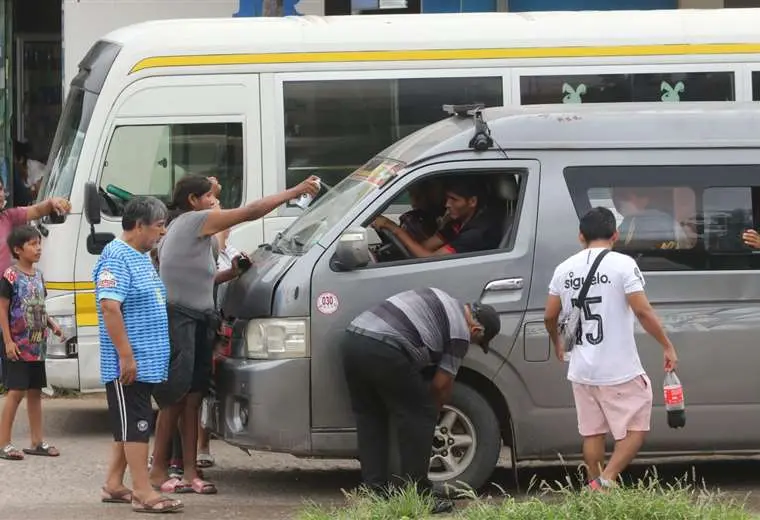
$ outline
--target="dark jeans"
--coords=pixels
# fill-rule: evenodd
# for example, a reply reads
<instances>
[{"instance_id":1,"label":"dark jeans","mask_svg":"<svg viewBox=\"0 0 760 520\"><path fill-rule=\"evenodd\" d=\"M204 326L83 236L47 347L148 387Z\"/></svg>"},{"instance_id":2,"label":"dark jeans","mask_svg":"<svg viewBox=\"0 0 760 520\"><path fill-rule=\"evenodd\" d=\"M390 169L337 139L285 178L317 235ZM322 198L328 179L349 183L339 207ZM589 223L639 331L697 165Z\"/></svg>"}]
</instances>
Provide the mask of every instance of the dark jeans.
<instances>
[{"instance_id":1,"label":"dark jeans","mask_svg":"<svg viewBox=\"0 0 760 520\"><path fill-rule=\"evenodd\" d=\"M342 347L343 364L357 426L359 454L363 481L369 488L381 491L396 483L415 482L420 491L429 491L431 487L428 472L433 436L438 416L438 411L432 396L429 384L413 366L407 355L395 347L365 336L349 333ZM390 475L389 464L391 427L396 429L400 459L400 475Z\"/></svg>"}]
</instances>

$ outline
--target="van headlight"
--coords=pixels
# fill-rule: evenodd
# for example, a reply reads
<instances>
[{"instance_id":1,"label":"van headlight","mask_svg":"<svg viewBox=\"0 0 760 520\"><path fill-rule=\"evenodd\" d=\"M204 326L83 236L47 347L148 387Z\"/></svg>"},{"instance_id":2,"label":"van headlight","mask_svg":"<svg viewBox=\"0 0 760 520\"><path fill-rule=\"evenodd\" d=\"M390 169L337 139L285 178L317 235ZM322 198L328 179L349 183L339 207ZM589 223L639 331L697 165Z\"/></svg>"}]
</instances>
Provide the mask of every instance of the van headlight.
<instances>
[{"instance_id":1,"label":"van headlight","mask_svg":"<svg viewBox=\"0 0 760 520\"><path fill-rule=\"evenodd\" d=\"M280 359L309 357L310 353L308 336L309 322L307 318L276 318L272 319L262 319L252 320L247 324L246 335L247 353L249 358L256 359Z\"/></svg>"},{"instance_id":2,"label":"van headlight","mask_svg":"<svg viewBox=\"0 0 760 520\"><path fill-rule=\"evenodd\" d=\"M64 336L64 340L62 341L50 331L48 331L47 342L47 349L46 354L48 358L59 359L63 359L77 356L77 334L75 317L71 315L52 315L50 316L60 327Z\"/></svg>"}]
</instances>

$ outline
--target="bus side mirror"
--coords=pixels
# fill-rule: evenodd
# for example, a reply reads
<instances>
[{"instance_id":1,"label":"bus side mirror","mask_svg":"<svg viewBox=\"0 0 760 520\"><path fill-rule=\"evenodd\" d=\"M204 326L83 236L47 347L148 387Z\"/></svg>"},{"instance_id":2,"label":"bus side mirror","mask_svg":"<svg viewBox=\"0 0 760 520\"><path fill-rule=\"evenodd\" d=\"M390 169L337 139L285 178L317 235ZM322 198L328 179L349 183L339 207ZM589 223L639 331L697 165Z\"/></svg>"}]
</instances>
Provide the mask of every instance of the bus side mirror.
<instances>
[{"instance_id":1,"label":"bus side mirror","mask_svg":"<svg viewBox=\"0 0 760 520\"><path fill-rule=\"evenodd\" d=\"M370 261L369 247L367 233L366 229L362 227L355 227L347 230L339 237L335 255L337 267L341 270L348 271L367 266Z\"/></svg>"},{"instance_id":2,"label":"bus side mirror","mask_svg":"<svg viewBox=\"0 0 760 520\"><path fill-rule=\"evenodd\" d=\"M101 223L101 213L100 196L96 184L92 182L87 182L85 185L84 210L87 221L91 226L93 226Z\"/></svg>"},{"instance_id":3,"label":"bus side mirror","mask_svg":"<svg viewBox=\"0 0 760 520\"><path fill-rule=\"evenodd\" d=\"M97 255L101 254L104 248L115 236L111 233L99 233L95 232L95 225L101 223L101 201L97 186L92 182L87 182L85 186L84 209L85 217L90 226L90 233L87 239L87 249L89 253Z\"/></svg>"}]
</instances>

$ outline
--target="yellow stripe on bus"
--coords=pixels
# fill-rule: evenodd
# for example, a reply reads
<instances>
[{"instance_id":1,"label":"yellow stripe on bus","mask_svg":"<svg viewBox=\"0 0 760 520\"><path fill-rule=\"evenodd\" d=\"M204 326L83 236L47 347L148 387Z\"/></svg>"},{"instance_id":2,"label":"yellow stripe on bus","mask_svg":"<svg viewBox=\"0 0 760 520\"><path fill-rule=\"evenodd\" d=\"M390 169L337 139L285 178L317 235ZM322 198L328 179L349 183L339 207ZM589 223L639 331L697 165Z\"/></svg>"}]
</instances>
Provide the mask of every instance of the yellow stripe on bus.
<instances>
[{"instance_id":1,"label":"yellow stripe on bus","mask_svg":"<svg viewBox=\"0 0 760 520\"><path fill-rule=\"evenodd\" d=\"M92 326L97 326L98 322L95 293L90 291L94 291L95 287L94 282L89 281L59 282L54 281L45 283L46 290L71 291L75 291L75 314L77 326L81 327Z\"/></svg>"},{"instance_id":2,"label":"yellow stripe on bus","mask_svg":"<svg viewBox=\"0 0 760 520\"><path fill-rule=\"evenodd\" d=\"M83 292L75 294L75 299L76 321L78 327L94 326L98 326L98 318L97 314L95 292Z\"/></svg>"},{"instance_id":3,"label":"yellow stripe on bus","mask_svg":"<svg viewBox=\"0 0 760 520\"><path fill-rule=\"evenodd\" d=\"M449 49L378 51L302 52L283 53L225 54L159 56L142 59L134 65L130 73L152 68L208 66L219 65L248 65L259 64L361 62L461 60L594 57L630 56L745 54L760 53L760 43L715 43L711 44L669 44L602 46L537 47L477 49Z\"/></svg>"},{"instance_id":4,"label":"yellow stripe on bus","mask_svg":"<svg viewBox=\"0 0 760 520\"><path fill-rule=\"evenodd\" d=\"M45 285L47 290L80 291L78 290L94 290L95 288L94 282L89 281L83 282L46 282Z\"/></svg>"}]
</instances>

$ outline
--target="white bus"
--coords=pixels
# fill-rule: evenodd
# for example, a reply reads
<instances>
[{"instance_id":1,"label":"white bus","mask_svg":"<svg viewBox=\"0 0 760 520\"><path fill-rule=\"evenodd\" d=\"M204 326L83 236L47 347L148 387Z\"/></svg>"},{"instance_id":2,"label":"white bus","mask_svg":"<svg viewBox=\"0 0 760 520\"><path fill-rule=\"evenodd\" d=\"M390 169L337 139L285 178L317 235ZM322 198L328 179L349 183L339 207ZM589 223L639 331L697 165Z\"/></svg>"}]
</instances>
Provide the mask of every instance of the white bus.
<instances>
[{"instance_id":1,"label":"white bus","mask_svg":"<svg viewBox=\"0 0 760 520\"><path fill-rule=\"evenodd\" d=\"M116 236L120 231L120 213L126 194L148 194L168 199L175 181L187 172L216 175L223 186L222 204L229 208L291 186L312 173L331 186L391 142L445 116L442 104L479 102L489 106L564 103L630 103L660 101L700 104L760 100L760 9L617 12L510 13L183 20L154 21L126 27L104 36L87 54L73 79L48 163L49 168L40 197L69 196L74 210L62 223L42 222L49 232L41 265L48 281L48 310L67 328L68 344L49 344L48 379L51 385L86 391L100 389L97 320L91 273L98 248L88 248L89 227L83 215L84 183L95 182L102 193L102 220L96 231ZM285 228L302 210L288 205L260 221L238 227L231 236L236 248L250 251Z\"/></svg>"}]
</instances>

